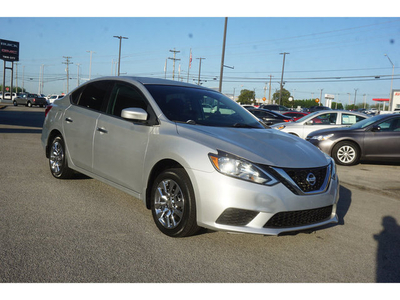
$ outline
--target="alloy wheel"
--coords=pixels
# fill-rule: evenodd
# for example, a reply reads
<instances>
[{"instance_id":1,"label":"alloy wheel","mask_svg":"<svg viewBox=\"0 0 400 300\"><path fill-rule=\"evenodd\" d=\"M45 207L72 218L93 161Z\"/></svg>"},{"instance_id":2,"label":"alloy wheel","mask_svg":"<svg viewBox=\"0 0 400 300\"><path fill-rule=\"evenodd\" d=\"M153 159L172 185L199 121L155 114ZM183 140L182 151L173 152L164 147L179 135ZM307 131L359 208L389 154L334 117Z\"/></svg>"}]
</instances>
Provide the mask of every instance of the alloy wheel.
<instances>
[{"instance_id":1,"label":"alloy wheel","mask_svg":"<svg viewBox=\"0 0 400 300\"><path fill-rule=\"evenodd\" d=\"M157 189L155 196L154 203L154 211L158 221L164 227L168 229L174 229L179 225L182 220L184 209L184 205L185 201L183 193L180 187L174 180L168 179L164 179L158 184Z\"/></svg>"}]
</instances>

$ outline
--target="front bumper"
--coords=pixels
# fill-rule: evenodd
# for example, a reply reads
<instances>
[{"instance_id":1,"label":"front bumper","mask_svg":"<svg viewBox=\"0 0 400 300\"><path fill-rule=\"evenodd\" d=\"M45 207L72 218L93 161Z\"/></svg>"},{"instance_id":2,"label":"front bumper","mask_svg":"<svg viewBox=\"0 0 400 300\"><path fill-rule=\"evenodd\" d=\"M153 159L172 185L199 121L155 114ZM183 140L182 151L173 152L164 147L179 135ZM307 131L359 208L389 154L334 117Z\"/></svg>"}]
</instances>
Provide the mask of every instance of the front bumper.
<instances>
[{"instance_id":1,"label":"front bumper","mask_svg":"<svg viewBox=\"0 0 400 300\"><path fill-rule=\"evenodd\" d=\"M191 172L195 179L193 180L196 198L198 226L221 231L225 231L269 235L277 235L284 232L304 230L337 222L336 208L339 195L339 181L337 177L331 179L326 191L318 194L296 195L281 183L271 186L261 185L225 176L217 172L208 173L192 170Z\"/></svg>"},{"instance_id":2,"label":"front bumper","mask_svg":"<svg viewBox=\"0 0 400 300\"><path fill-rule=\"evenodd\" d=\"M316 139L305 139L309 142L315 146L323 152L330 156L334 142L332 140L328 139L329 140L320 141Z\"/></svg>"}]
</instances>

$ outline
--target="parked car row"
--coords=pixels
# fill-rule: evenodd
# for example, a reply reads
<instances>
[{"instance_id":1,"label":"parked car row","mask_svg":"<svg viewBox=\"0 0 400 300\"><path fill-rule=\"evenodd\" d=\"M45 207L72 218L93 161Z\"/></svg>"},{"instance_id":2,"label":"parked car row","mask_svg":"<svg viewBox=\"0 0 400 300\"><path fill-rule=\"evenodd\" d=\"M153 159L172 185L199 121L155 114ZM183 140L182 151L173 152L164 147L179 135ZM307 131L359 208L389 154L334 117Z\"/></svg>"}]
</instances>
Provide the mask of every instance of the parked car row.
<instances>
[{"instance_id":1,"label":"parked car row","mask_svg":"<svg viewBox=\"0 0 400 300\"><path fill-rule=\"evenodd\" d=\"M285 122L270 124L272 128L297 136L308 141L333 158L337 164L350 166L359 163L359 160L400 162L400 114L388 114L372 116L376 114L376 109L357 111L353 111L335 110L322 108L310 114L304 113L304 116L292 122ZM287 112L283 114L294 116L299 112Z\"/></svg>"}]
</instances>

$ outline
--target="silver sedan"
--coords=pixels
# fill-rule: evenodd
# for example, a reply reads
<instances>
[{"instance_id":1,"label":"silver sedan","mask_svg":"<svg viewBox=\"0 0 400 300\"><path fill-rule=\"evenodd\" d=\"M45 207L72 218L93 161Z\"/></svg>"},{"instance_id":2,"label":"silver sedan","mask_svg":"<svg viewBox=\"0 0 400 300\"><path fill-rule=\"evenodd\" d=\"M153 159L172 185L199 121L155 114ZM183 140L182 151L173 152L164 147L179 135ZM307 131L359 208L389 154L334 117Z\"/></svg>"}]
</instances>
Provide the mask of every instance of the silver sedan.
<instances>
[{"instance_id":1,"label":"silver sedan","mask_svg":"<svg viewBox=\"0 0 400 300\"><path fill-rule=\"evenodd\" d=\"M179 82L148 78L118 77L106 77L89 81L47 107L42 136L42 141L52 174L57 179L71 178L78 171L128 193L141 200L152 213L155 224L164 233L173 237L191 236L201 227L226 231L272 235L287 231L304 230L337 221L336 208L338 197L338 180L334 161L308 142L265 127L245 109L222 94L206 88Z\"/></svg>"},{"instance_id":2,"label":"silver sedan","mask_svg":"<svg viewBox=\"0 0 400 300\"><path fill-rule=\"evenodd\" d=\"M356 123L369 117L366 114L348 111L340 110L324 110L322 111L318 111L305 116L297 121L288 123L282 123L271 125L272 128L277 129L282 131L299 137L305 139L309 133L317 130L334 128L337 127L343 127L350 126Z\"/></svg>"}]
</instances>

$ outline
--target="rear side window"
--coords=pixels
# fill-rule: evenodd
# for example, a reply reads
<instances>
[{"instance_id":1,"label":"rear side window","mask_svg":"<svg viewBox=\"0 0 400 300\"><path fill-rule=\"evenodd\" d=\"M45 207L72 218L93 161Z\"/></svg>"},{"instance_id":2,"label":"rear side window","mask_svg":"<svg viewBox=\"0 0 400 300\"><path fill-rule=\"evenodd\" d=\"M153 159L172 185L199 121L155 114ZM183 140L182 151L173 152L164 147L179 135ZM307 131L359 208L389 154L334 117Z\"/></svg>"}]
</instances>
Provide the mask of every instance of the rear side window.
<instances>
[{"instance_id":1,"label":"rear side window","mask_svg":"<svg viewBox=\"0 0 400 300\"><path fill-rule=\"evenodd\" d=\"M352 125L366 118L360 116L348 114L343 113L342 116L342 125Z\"/></svg>"}]
</instances>

